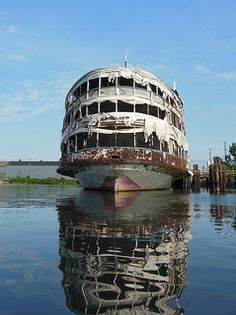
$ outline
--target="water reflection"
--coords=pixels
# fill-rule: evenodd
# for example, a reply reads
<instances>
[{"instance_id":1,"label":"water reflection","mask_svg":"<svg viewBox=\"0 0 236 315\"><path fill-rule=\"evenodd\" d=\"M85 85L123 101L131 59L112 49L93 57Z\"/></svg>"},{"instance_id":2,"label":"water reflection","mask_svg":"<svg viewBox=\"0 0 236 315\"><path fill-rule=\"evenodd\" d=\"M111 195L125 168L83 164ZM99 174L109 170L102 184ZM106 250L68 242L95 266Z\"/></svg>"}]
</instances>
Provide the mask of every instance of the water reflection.
<instances>
[{"instance_id":1,"label":"water reflection","mask_svg":"<svg viewBox=\"0 0 236 315\"><path fill-rule=\"evenodd\" d=\"M60 261L59 268L63 274L62 285L65 293L67 306L74 312L85 314L183 314L184 310L178 300L187 283L187 276L186 259L189 253L187 244L191 236L189 228L189 206L188 195L183 195L170 192L119 193L119 194L83 191L75 196L58 198L57 205L60 228L59 233L59 245Z\"/></svg>"}]
</instances>

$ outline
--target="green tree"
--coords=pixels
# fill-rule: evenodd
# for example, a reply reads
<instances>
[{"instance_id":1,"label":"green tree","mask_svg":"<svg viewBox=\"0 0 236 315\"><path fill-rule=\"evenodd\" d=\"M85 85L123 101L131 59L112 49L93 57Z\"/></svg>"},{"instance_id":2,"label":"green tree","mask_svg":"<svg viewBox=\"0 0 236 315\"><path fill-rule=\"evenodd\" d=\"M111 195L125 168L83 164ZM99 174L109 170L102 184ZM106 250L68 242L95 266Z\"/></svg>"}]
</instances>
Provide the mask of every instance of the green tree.
<instances>
[{"instance_id":1,"label":"green tree","mask_svg":"<svg viewBox=\"0 0 236 315\"><path fill-rule=\"evenodd\" d=\"M236 144L234 141L229 147L229 152L233 158L234 162L236 162Z\"/></svg>"}]
</instances>

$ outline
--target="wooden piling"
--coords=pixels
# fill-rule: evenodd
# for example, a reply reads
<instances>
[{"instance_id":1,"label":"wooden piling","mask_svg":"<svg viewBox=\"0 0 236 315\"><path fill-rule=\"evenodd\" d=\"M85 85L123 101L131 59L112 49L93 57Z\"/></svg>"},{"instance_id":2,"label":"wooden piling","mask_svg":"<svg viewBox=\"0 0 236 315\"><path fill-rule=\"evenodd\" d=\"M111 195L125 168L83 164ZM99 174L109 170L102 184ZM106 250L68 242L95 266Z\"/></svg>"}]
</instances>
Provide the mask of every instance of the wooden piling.
<instances>
[{"instance_id":1,"label":"wooden piling","mask_svg":"<svg viewBox=\"0 0 236 315\"><path fill-rule=\"evenodd\" d=\"M226 173L227 169L225 164L220 157L214 157L213 160L213 164L209 166L209 189L215 192L224 192L226 189Z\"/></svg>"},{"instance_id":2,"label":"wooden piling","mask_svg":"<svg viewBox=\"0 0 236 315\"><path fill-rule=\"evenodd\" d=\"M197 164L194 164L193 167L193 176L192 185L191 185L193 190L196 191L200 191L200 171Z\"/></svg>"}]
</instances>

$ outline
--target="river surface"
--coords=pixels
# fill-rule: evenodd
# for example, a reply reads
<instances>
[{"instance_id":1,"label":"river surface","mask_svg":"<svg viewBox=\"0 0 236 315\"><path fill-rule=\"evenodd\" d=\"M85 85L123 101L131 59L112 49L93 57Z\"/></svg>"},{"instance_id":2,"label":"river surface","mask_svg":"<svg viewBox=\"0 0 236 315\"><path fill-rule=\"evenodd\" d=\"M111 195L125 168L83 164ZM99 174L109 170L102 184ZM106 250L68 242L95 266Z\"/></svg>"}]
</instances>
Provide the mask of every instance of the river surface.
<instances>
[{"instance_id":1,"label":"river surface","mask_svg":"<svg viewBox=\"0 0 236 315\"><path fill-rule=\"evenodd\" d=\"M231 191L224 194L214 194L204 191L198 193L175 191L117 193L84 191L80 187L9 185L0 185L0 315L29 314L118 314L144 314L236 315L236 191Z\"/></svg>"}]
</instances>

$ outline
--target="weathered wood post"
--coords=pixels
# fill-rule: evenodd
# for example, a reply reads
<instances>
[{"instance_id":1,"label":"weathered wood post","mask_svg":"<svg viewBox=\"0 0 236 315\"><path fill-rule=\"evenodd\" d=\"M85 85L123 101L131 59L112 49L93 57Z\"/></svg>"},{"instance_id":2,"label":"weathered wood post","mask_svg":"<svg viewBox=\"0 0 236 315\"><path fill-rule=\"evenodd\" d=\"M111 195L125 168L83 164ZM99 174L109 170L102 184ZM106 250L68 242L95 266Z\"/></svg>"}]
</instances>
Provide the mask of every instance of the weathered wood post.
<instances>
[{"instance_id":1,"label":"weathered wood post","mask_svg":"<svg viewBox=\"0 0 236 315\"><path fill-rule=\"evenodd\" d=\"M193 173L192 188L195 191L200 191L200 171L197 164L194 164L193 167Z\"/></svg>"},{"instance_id":2,"label":"weathered wood post","mask_svg":"<svg viewBox=\"0 0 236 315\"><path fill-rule=\"evenodd\" d=\"M225 164L220 157L213 157L213 163L209 168L209 184L210 190L214 191L215 192L224 192L226 189L226 166Z\"/></svg>"}]
</instances>

